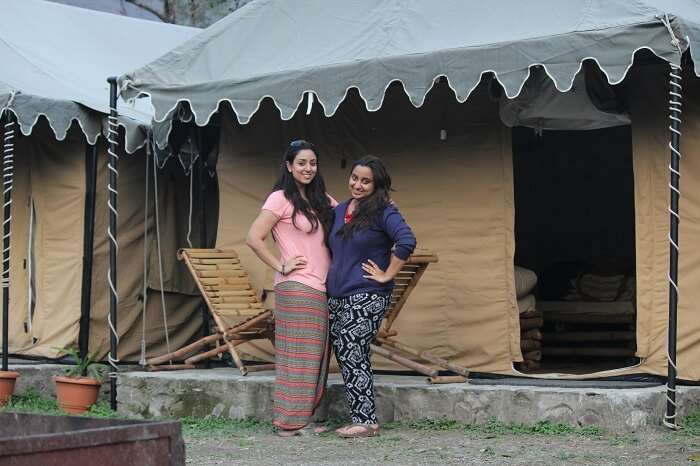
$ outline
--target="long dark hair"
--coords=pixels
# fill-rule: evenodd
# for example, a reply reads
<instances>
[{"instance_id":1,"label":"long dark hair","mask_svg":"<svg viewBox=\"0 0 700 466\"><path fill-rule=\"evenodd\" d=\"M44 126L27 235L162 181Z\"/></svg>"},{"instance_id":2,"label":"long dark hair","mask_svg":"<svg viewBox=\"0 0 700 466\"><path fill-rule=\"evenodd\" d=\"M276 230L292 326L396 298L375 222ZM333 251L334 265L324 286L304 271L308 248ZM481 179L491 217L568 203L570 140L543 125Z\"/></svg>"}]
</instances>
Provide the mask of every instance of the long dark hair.
<instances>
[{"instance_id":1,"label":"long dark hair","mask_svg":"<svg viewBox=\"0 0 700 466\"><path fill-rule=\"evenodd\" d=\"M358 166L368 167L373 173L374 191L368 196L358 200L351 221L343 225L337 234L347 238L351 237L357 231L370 228L378 222L379 217L387 206L391 204L390 192L392 192L391 179L382 161L376 156L368 155L352 163L351 171Z\"/></svg>"},{"instance_id":2,"label":"long dark hair","mask_svg":"<svg viewBox=\"0 0 700 466\"><path fill-rule=\"evenodd\" d=\"M296 216L299 212L307 218L311 225L313 233L321 226L326 236L332 222L332 208L326 192L325 184L321 174L318 161L319 155L318 151L312 143L302 140L294 140L288 146L283 156L280 176L272 191L283 190L286 199L290 201L293 206L292 219L293 225L298 228L296 221ZM312 150L317 158L317 170L313 179L306 187L306 200L302 196L292 173L287 170L287 163L292 165L296 157L303 150Z\"/></svg>"}]
</instances>

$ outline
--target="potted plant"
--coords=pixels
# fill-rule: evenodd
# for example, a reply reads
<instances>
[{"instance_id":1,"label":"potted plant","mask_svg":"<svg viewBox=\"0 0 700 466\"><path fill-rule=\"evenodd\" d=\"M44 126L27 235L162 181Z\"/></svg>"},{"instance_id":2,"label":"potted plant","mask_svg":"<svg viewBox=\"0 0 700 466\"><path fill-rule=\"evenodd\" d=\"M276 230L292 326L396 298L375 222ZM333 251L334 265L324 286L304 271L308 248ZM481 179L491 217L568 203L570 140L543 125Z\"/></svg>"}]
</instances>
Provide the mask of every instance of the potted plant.
<instances>
[{"instance_id":1,"label":"potted plant","mask_svg":"<svg viewBox=\"0 0 700 466\"><path fill-rule=\"evenodd\" d=\"M58 403L65 412L73 414L81 414L85 412L97 401L104 374L108 369L106 365L95 362L96 352L81 357L77 348L63 348L62 353L73 359L75 365L65 370L64 376L54 376Z\"/></svg>"},{"instance_id":2,"label":"potted plant","mask_svg":"<svg viewBox=\"0 0 700 466\"><path fill-rule=\"evenodd\" d=\"M4 406L8 402L14 391L16 379L19 377L19 373L12 371L0 371L0 407Z\"/></svg>"}]
</instances>

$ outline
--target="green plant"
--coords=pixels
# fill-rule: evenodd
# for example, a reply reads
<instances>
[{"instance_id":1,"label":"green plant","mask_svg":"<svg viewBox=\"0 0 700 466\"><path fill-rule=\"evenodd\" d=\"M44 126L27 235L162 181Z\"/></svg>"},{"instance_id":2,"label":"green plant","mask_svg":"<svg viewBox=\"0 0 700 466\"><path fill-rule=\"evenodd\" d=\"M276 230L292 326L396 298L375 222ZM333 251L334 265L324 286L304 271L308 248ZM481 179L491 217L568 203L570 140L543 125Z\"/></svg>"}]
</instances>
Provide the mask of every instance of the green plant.
<instances>
[{"instance_id":1,"label":"green plant","mask_svg":"<svg viewBox=\"0 0 700 466\"><path fill-rule=\"evenodd\" d=\"M119 419L126 419L127 417L116 412L112 410L108 402L104 401L98 401L90 407L90 409L83 415L90 417L106 418Z\"/></svg>"},{"instance_id":2,"label":"green plant","mask_svg":"<svg viewBox=\"0 0 700 466\"><path fill-rule=\"evenodd\" d=\"M99 350L81 357L78 349L74 347L65 347L67 348L58 349L62 354L67 356L73 360L74 365L64 370L64 375L67 377L77 378L86 376L95 380L102 381L106 372L108 371L108 366L97 362L96 360Z\"/></svg>"},{"instance_id":3,"label":"green plant","mask_svg":"<svg viewBox=\"0 0 700 466\"><path fill-rule=\"evenodd\" d=\"M30 387L21 395L13 395L7 405L0 409L2 411L29 413L52 414L59 414L61 413L54 399L42 396L35 388Z\"/></svg>"}]
</instances>

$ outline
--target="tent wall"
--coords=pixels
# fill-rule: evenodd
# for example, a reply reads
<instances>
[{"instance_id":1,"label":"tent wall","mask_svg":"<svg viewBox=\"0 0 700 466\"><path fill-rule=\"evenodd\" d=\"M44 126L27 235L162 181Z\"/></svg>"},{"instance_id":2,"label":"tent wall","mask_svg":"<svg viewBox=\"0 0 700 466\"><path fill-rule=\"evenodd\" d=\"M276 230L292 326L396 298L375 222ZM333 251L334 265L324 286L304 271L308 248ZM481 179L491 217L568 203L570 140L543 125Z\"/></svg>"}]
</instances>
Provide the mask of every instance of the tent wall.
<instances>
[{"instance_id":1,"label":"tent wall","mask_svg":"<svg viewBox=\"0 0 700 466\"><path fill-rule=\"evenodd\" d=\"M146 175L145 154L143 150L132 156L121 156L118 165L118 209L119 213L117 230L119 246L118 259L118 282L119 302L117 326L120 338L119 347L119 359L137 361L141 353L141 341L144 334L148 358L167 352L164 321L161 301L155 235L155 206L153 202L153 183L151 166L149 217L147 221L149 232L148 281L145 335L142 330L143 320L144 219ZM186 277L186 270L176 259L177 248L186 247L185 239L187 230L186 222L189 206L175 193L188 192L184 175L175 175L173 170L158 171L159 206L165 299L169 341L172 349L185 345L201 328L201 316L198 311L201 300L194 292L192 281ZM89 345L92 351L99 350L104 355L109 349L109 333L107 319L109 308L109 292L106 279L108 269L109 245L106 234L108 219L106 149L100 148L97 179L94 259L92 287L93 293ZM198 234L192 239L199 241Z\"/></svg>"},{"instance_id":2,"label":"tent wall","mask_svg":"<svg viewBox=\"0 0 700 466\"><path fill-rule=\"evenodd\" d=\"M13 189L10 310L10 351L14 354L56 358L59 348L77 344L79 332L85 187L85 138L75 127L64 141L56 141L46 122L41 121L30 136L18 138L15 150L15 179ZM118 326L120 337L119 355L122 360L137 360L140 355L142 333L144 233L145 152L121 158L119 162L118 281L120 296ZM163 286L171 346L183 345L199 332L201 325L200 298L184 266L176 260L176 249L186 246L187 225L189 214L189 191L186 177L173 158L172 169L158 171L164 281ZM98 152L98 170L89 349L105 355L109 347L107 317L109 296L107 287L108 245L106 237L107 213L107 153L102 144ZM162 355L166 350L154 225L154 204L151 198L149 209L149 272L145 329L147 356ZM36 291L36 301L31 327L26 322L28 318L29 248L29 226L32 201L35 209L34 242L34 259ZM199 247L200 215L193 213L192 243ZM215 223L208 230L212 236L216 233Z\"/></svg>"},{"instance_id":3,"label":"tent wall","mask_svg":"<svg viewBox=\"0 0 700 466\"><path fill-rule=\"evenodd\" d=\"M381 156L388 166L396 191L393 198L417 235L419 247L433 249L441 261L431 266L412 295L395 326L403 342L450 357L473 370L510 374L513 360L520 359L513 273L513 193L510 131L499 122L497 104L489 101L483 88L479 88L466 104L460 105L445 85L434 90L420 109L413 108L399 86L390 87L383 108L375 113L368 113L356 95L351 95L332 119L321 118L318 105L311 116L300 114L283 123L274 107L266 103L250 124L243 126L233 124L230 118L223 122L218 169L221 201L218 246L237 248L257 290L272 287L272 274L245 246L245 236L278 174L283 148L293 139L303 137L317 144L320 152L320 166L330 193L340 200L347 197L347 179L351 162L367 153ZM270 359L270 348L259 345L252 355ZM375 368L399 369L392 363L376 357ZM448 141L440 141L439 136L442 127L448 130Z\"/></svg>"},{"instance_id":4,"label":"tent wall","mask_svg":"<svg viewBox=\"0 0 700 466\"><path fill-rule=\"evenodd\" d=\"M681 150L684 156L681 167L682 184L681 219L679 231L679 243L681 247L679 267L680 289L678 331L678 376L683 379L698 381L700 377L700 319L698 319L698 304L700 300L700 249L696 247L700 233L700 78L687 72L683 82L684 93L682 135Z\"/></svg>"},{"instance_id":5,"label":"tent wall","mask_svg":"<svg viewBox=\"0 0 700 466\"><path fill-rule=\"evenodd\" d=\"M669 220L669 175L668 166L670 158L668 121L668 65L649 65L634 68L626 87L633 124L633 143L635 171L635 201L637 220L637 304L638 320L637 324L638 356L645 357L641 369L645 372L661 375L666 375L667 329L668 320ZM700 298L700 250L694 246L700 232L700 79L687 73L683 81L683 105L681 149L683 156L681 164L681 188L679 236L680 253L679 258L678 350L678 378L700 381L700 321L696 316L696 304Z\"/></svg>"},{"instance_id":6,"label":"tent wall","mask_svg":"<svg viewBox=\"0 0 700 466\"><path fill-rule=\"evenodd\" d=\"M15 180L13 189L11 254L10 331L10 351L14 353L50 357L56 354L55 348L61 348L77 341L79 326L82 260L85 176L84 165L85 145L82 133L74 128L63 142L56 141L48 126L43 121L35 129L31 136L19 138L15 149ZM34 240L34 259L36 291L36 302L30 328L28 324L28 310L29 224L32 201L35 209Z\"/></svg>"}]
</instances>

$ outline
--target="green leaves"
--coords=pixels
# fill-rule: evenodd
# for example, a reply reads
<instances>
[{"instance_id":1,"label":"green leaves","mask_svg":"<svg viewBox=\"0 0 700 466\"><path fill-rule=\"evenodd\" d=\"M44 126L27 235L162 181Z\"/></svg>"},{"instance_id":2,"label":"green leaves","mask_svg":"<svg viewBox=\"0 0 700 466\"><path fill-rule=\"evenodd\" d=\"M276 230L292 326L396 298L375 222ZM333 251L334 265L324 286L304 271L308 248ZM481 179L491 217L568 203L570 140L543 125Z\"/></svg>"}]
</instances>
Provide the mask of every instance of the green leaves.
<instances>
[{"instance_id":1,"label":"green leaves","mask_svg":"<svg viewBox=\"0 0 700 466\"><path fill-rule=\"evenodd\" d=\"M107 365L97 362L97 356L100 350L99 349L92 353L85 354L87 355L81 358L78 348L74 347L68 347L64 348L55 348L62 354L73 360L74 366L65 369L64 376L77 378L82 377L88 377L99 381L103 381L105 375L109 368Z\"/></svg>"}]
</instances>

